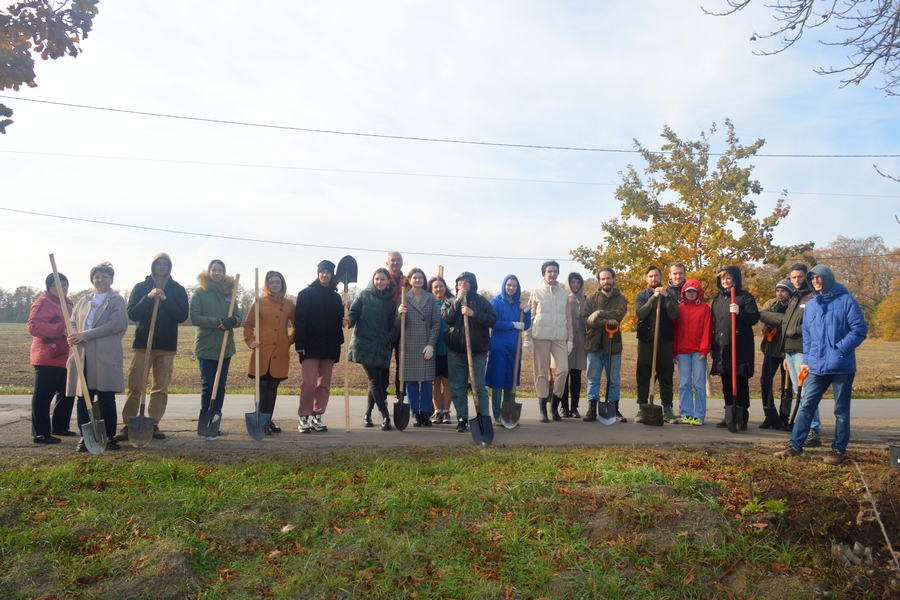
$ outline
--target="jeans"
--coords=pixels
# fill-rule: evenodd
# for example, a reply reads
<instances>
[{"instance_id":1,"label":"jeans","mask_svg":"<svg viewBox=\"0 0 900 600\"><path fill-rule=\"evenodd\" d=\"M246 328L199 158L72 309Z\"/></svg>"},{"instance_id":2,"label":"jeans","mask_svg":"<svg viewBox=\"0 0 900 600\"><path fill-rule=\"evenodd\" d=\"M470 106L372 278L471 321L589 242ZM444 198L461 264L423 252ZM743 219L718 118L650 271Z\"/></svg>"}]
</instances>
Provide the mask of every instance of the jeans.
<instances>
[{"instance_id":1,"label":"jeans","mask_svg":"<svg viewBox=\"0 0 900 600\"><path fill-rule=\"evenodd\" d=\"M802 352L786 353L785 358L788 368L788 370L795 393L799 388L799 382L798 378L800 369L804 362L804 356ZM821 432L821 427L820 414L818 408L816 408L810 424L809 428L819 433ZM796 401L801 404L801 399L798 392Z\"/></svg>"},{"instance_id":2,"label":"jeans","mask_svg":"<svg viewBox=\"0 0 900 600\"><path fill-rule=\"evenodd\" d=\"M796 450L801 450L808 434L814 413L818 414L818 407L822 397L828 387L832 385L834 397L835 438L832 444L832 449L845 453L850 437L850 409L852 386L856 373L823 375L819 376L810 372L805 381L804 391L797 417L790 439L790 445Z\"/></svg>"},{"instance_id":3,"label":"jeans","mask_svg":"<svg viewBox=\"0 0 900 600\"><path fill-rule=\"evenodd\" d=\"M205 410L210 408L210 401L212 397L212 388L215 382L215 376L218 364L218 360L208 359L198 359L199 367L201 375L201 409ZM221 412L223 404L230 361L230 356L222 360L222 367L213 405L213 412Z\"/></svg>"},{"instance_id":4,"label":"jeans","mask_svg":"<svg viewBox=\"0 0 900 600\"><path fill-rule=\"evenodd\" d=\"M601 350L587 353L587 395L588 401L600 401L599 390L601 377L607 366L607 358L611 361L607 372L608 388L608 396L605 400L611 402L618 402L620 398L620 374L622 359L622 353L607 355Z\"/></svg>"},{"instance_id":5,"label":"jeans","mask_svg":"<svg viewBox=\"0 0 900 600\"><path fill-rule=\"evenodd\" d=\"M706 409L706 385L707 357L701 357L698 351L690 354L677 354L677 361L680 385L679 392L680 411L682 416L690 416L705 421Z\"/></svg>"},{"instance_id":6,"label":"jeans","mask_svg":"<svg viewBox=\"0 0 900 600\"><path fill-rule=\"evenodd\" d=\"M65 367L43 366L34 366L34 389L32 399L32 436L49 435L53 432L68 430L74 403L74 396L65 396L67 371ZM51 416L50 407L55 397L56 402Z\"/></svg>"},{"instance_id":7,"label":"jeans","mask_svg":"<svg viewBox=\"0 0 900 600\"><path fill-rule=\"evenodd\" d=\"M469 378L468 364L466 355L449 350L448 355L449 377L452 401L457 414L457 419L469 421L468 401L467 397ZM475 381L475 392L478 399L478 413L485 416L490 416L490 403L485 382L485 372L488 353L472 354L472 359Z\"/></svg>"},{"instance_id":8,"label":"jeans","mask_svg":"<svg viewBox=\"0 0 900 600\"><path fill-rule=\"evenodd\" d=\"M405 386L407 397L409 398L410 410L414 412L424 412L431 413L433 409L432 398L433 400L433 380L420 382L412 381L406 381Z\"/></svg>"}]
</instances>

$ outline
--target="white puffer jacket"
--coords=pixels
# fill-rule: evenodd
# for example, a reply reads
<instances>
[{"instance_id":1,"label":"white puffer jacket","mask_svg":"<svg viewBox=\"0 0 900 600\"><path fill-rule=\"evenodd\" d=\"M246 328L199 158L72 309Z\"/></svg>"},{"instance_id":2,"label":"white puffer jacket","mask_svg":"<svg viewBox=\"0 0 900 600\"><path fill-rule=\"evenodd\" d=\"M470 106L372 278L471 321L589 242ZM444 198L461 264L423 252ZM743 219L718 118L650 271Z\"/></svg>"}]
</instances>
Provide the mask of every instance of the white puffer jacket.
<instances>
[{"instance_id":1,"label":"white puffer jacket","mask_svg":"<svg viewBox=\"0 0 900 600\"><path fill-rule=\"evenodd\" d=\"M558 284L551 286L544 282L540 287L531 292L529 300L532 316L532 327L524 333L526 341L537 340L557 340L569 342L573 341L573 332L568 301L568 292L564 287Z\"/></svg>"}]
</instances>

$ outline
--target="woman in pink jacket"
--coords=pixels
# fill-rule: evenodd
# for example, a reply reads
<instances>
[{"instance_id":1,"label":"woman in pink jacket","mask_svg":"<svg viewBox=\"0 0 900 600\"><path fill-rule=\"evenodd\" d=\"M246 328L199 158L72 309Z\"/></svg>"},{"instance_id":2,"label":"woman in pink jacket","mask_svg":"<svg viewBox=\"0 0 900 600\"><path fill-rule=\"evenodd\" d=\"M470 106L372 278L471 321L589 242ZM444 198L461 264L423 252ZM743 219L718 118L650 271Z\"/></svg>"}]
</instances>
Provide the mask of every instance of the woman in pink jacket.
<instances>
[{"instance_id":1,"label":"woman in pink jacket","mask_svg":"<svg viewBox=\"0 0 900 600\"><path fill-rule=\"evenodd\" d=\"M700 281L696 279L687 279L682 289L682 302L679 306L679 318L674 321L674 332L673 351L677 361L680 384L679 391L679 401L683 424L704 425L706 411L706 384L707 358L712 348L713 330L713 322L711 309L703 300L703 293Z\"/></svg>"},{"instance_id":2,"label":"woman in pink jacket","mask_svg":"<svg viewBox=\"0 0 900 600\"><path fill-rule=\"evenodd\" d=\"M74 400L74 396L66 396L67 361L69 353L69 346L66 339L67 333L53 275L49 274L46 279L46 292L42 293L32 305L27 323L28 332L33 336L29 359L34 369L34 390L32 400L32 428L33 442L39 444L54 444L62 441L53 435L72 436L78 435L69 429ZM75 304L68 297L68 279L60 273L60 277L69 317ZM50 409L54 396L56 401L51 420Z\"/></svg>"}]
</instances>

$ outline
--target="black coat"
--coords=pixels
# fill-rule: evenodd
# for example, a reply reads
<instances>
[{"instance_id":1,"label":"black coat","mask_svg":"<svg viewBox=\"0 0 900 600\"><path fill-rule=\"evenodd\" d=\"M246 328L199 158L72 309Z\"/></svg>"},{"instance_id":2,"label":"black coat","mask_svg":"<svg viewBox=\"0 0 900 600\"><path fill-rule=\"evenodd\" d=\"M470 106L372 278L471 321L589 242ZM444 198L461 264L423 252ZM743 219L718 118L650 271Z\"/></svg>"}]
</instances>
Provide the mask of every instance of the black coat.
<instances>
[{"instance_id":1,"label":"black coat","mask_svg":"<svg viewBox=\"0 0 900 600\"><path fill-rule=\"evenodd\" d=\"M170 278L163 289L166 299L160 301L154 333L152 350L176 351L178 340L178 326L189 318L189 304L185 288ZM147 296L156 286L152 276L147 276L145 280L135 285L129 297L126 311L129 320L137 322L132 349L146 349L147 342L154 301Z\"/></svg>"},{"instance_id":2,"label":"black coat","mask_svg":"<svg viewBox=\"0 0 900 600\"><path fill-rule=\"evenodd\" d=\"M740 307L736 320L737 362L737 376L751 378L754 373L755 352L753 326L759 321L760 317L755 299L752 294L741 289L742 279L740 271L737 267L730 266L725 268L732 275L736 292L735 303ZM711 303L714 322L714 332L711 374L722 375L731 373L731 313L729 309L731 302L730 289L727 293L722 287L719 276L716 282L719 291Z\"/></svg>"},{"instance_id":3,"label":"black coat","mask_svg":"<svg viewBox=\"0 0 900 600\"><path fill-rule=\"evenodd\" d=\"M466 297L467 306L473 310L474 314L469 320L471 351L474 354L486 353L491 350L490 331L497 319L496 311L489 301L477 293L477 280L473 274L465 272L456 279L465 278L470 281L470 290ZM460 298L449 298L444 301L441 308L441 316L448 326L444 333L444 342L450 350L459 354L466 354L465 325L464 316L460 310L461 306Z\"/></svg>"},{"instance_id":4,"label":"black coat","mask_svg":"<svg viewBox=\"0 0 900 600\"><path fill-rule=\"evenodd\" d=\"M353 335L349 349L349 360L359 364L384 368L390 367L392 342L397 338L399 332L395 325L397 306L393 298L393 290L389 287L383 291L379 291L370 280L366 289L359 293L350 308L348 317L353 328Z\"/></svg>"},{"instance_id":5,"label":"black coat","mask_svg":"<svg viewBox=\"0 0 900 600\"><path fill-rule=\"evenodd\" d=\"M300 354L301 363L304 358L331 359L338 363L341 353L341 346L344 340L342 324L343 314L343 304L340 296L331 285L324 286L317 281L298 293L296 306L294 339L296 351Z\"/></svg>"}]
</instances>

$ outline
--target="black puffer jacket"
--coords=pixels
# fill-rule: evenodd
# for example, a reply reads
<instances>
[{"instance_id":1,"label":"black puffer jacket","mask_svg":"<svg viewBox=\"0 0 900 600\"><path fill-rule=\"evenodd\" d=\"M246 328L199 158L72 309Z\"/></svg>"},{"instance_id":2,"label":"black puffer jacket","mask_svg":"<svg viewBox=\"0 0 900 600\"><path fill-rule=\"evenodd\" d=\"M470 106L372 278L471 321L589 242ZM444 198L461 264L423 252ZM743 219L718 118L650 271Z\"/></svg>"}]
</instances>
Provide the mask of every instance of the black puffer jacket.
<instances>
[{"instance_id":1,"label":"black puffer jacket","mask_svg":"<svg viewBox=\"0 0 900 600\"><path fill-rule=\"evenodd\" d=\"M333 285L323 286L317 281L300 291L297 297L294 338L295 346L301 361L306 358L331 359L338 363L341 353L341 346L344 340L342 327L343 307L341 298Z\"/></svg>"},{"instance_id":2,"label":"black puffer jacket","mask_svg":"<svg viewBox=\"0 0 900 600\"><path fill-rule=\"evenodd\" d=\"M496 311L489 301L477 293L477 280L473 273L463 272L456 278L457 282L462 279L468 279L471 288L466 296L466 305L474 311L474 315L469 318L470 337L473 354L487 353L491 349L490 334L490 329L495 323L497 319ZM464 323L464 317L460 310L461 302L459 298L449 298L444 301L441 310L442 319L449 325L444 334L444 341L450 350L460 354L466 354L466 347Z\"/></svg>"},{"instance_id":3,"label":"black puffer jacket","mask_svg":"<svg viewBox=\"0 0 900 600\"><path fill-rule=\"evenodd\" d=\"M185 288L170 277L163 288L166 299L160 301L154 333L152 350L176 351L178 343L178 326L189 318L189 304ZM129 297L126 311L129 319L137 322L132 349L146 349L154 301L147 296L156 286L152 276L147 276L145 280L135 285Z\"/></svg>"},{"instance_id":4,"label":"black puffer jacket","mask_svg":"<svg viewBox=\"0 0 900 600\"><path fill-rule=\"evenodd\" d=\"M744 377L752 377L754 373L755 352L753 327L760 319L757 304L753 295L742 290L742 278L740 270L734 266L729 266L724 269L731 274L736 292L735 303L740 307L736 320L737 355L737 375ZM731 294L723 289L720 276L717 276L716 283L719 292L713 300L712 309L714 324L714 332L711 373L715 375L730 374L732 370L731 365L731 313L729 309L731 302Z\"/></svg>"}]
</instances>

